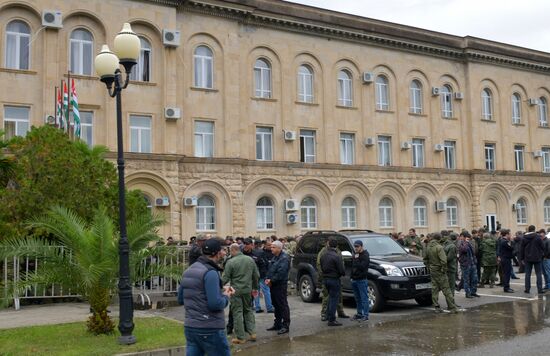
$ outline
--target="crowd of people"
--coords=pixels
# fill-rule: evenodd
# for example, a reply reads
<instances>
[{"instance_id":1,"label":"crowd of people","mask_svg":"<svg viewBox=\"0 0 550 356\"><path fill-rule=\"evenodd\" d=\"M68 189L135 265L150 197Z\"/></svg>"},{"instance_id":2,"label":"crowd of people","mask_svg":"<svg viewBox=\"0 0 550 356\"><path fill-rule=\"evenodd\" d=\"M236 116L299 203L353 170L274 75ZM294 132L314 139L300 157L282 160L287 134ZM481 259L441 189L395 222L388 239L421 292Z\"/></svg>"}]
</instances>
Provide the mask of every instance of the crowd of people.
<instances>
[{"instance_id":1,"label":"crowd of people","mask_svg":"<svg viewBox=\"0 0 550 356\"><path fill-rule=\"evenodd\" d=\"M242 344L256 339L255 313L274 313L274 324L266 330L282 335L290 331L290 312L287 299L288 277L291 257L294 253L300 236L283 238L272 236L262 240L251 237L222 239L206 235L191 238L189 254L189 267L185 270L178 291L178 302L185 306L185 333L188 353L198 355L207 354L230 355L227 335L232 335L231 344ZM439 303L439 293L443 292L449 312L456 313L460 311L454 299L455 292L464 289L466 298L479 298L478 288L501 286L506 293L515 293L510 286L510 279L516 278L512 265L517 264L520 273L525 273L525 293L530 293L531 285L530 276L535 269L537 292L543 295L550 287L550 233L531 225L526 232L517 232L513 238L510 230L498 227L495 231L489 231L486 227L469 232L464 230L459 233L444 231L418 236L413 228L406 235L401 233L391 234L392 238L411 253L422 257L430 273L432 285L432 301L436 312L444 312ZM342 254L338 249L337 239L329 238L326 245L318 254L317 266L322 295L321 320L326 321L328 326L343 325L335 318L349 318L343 310L340 278L345 274ZM354 244L351 276L357 311L352 319L361 322L369 320L368 284L367 274L371 256L358 239ZM229 321L225 324L224 309L229 305Z\"/></svg>"}]
</instances>

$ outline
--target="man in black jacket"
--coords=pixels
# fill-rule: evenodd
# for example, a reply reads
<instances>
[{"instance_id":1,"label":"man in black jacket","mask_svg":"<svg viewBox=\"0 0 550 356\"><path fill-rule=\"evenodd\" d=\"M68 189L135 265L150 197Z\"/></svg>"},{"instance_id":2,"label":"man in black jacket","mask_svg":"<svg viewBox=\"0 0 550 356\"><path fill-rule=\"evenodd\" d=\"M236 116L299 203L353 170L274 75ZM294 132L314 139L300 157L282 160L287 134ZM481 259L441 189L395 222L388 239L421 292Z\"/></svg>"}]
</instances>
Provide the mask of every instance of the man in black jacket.
<instances>
[{"instance_id":1,"label":"man in black jacket","mask_svg":"<svg viewBox=\"0 0 550 356\"><path fill-rule=\"evenodd\" d=\"M501 229L501 237L499 240L498 252L499 256L499 262L502 269L502 280L500 281L503 287L505 293L512 293L515 291L510 288L510 281L512 269L512 260L514 253L513 248L511 242L511 235L510 230L506 229Z\"/></svg>"},{"instance_id":2,"label":"man in black jacket","mask_svg":"<svg viewBox=\"0 0 550 356\"><path fill-rule=\"evenodd\" d=\"M352 270L351 277L354 294L356 301L357 313L351 320L363 321L367 321L369 314L368 283L367 276L370 263L370 257L368 252L363 247L363 242L357 239L354 243L354 248L355 252L352 261Z\"/></svg>"},{"instance_id":3,"label":"man in black jacket","mask_svg":"<svg viewBox=\"0 0 550 356\"><path fill-rule=\"evenodd\" d=\"M542 283L542 273L543 243L541 237L535 231L535 226L531 224L528 228L528 233L524 235L521 243L520 254L520 259L525 263L525 293L530 293L531 281L530 282L531 272L534 266L536 277L536 282L539 295L540 294L544 294Z\"/></svg>"},{"instance_id":4,"label":"man in black jacket","mask_svg":"<svg viewBox=\"0 0 550 356\"><path fill-rule=\"evenodd\" d=\"M204 245L206 240L207 240L212 236L210 235L200 235L196 238L196 242L191 245L191 248L189 252L189 267L197 261L200 256L202 256L202 249Z\"/></svg>"},{"instance_id":5,"label":"man in black jacket","mask_svg":"<svg viewBox=\"0 0 550 356\"><path fill-rule=\"evenodd\" d=\"M345 272L341 255L337 253L336 248L338 244L336 238L329 238L329 246L327 250L321 258L321 270L323 278L323 281L329 293L329 297L327 311L328 326L340 326L343 325L336 320L336 309L341 288L340 277L345 275Z\"/></svg>"}]
</instances>

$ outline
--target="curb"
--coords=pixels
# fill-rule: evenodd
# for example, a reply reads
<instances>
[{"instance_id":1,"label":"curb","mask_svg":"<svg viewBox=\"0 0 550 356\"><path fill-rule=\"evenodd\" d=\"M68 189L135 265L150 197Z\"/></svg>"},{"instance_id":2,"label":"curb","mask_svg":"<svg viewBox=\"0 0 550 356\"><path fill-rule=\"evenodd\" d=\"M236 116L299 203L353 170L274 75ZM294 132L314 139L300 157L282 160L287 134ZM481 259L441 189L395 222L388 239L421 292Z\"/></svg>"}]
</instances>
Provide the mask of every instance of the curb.
<instances>
[{"instance_id":1,"label":"curb","mask_svg":"<svg viewBox=\"0 0 550 356\"><path fill-rule=\"evenodd\" d=\"M185 346L179 346L175 347L144 351L130 353L116 354L116 356L183 356L186 354L186 350Z\"/></svg>"}]
</instances>

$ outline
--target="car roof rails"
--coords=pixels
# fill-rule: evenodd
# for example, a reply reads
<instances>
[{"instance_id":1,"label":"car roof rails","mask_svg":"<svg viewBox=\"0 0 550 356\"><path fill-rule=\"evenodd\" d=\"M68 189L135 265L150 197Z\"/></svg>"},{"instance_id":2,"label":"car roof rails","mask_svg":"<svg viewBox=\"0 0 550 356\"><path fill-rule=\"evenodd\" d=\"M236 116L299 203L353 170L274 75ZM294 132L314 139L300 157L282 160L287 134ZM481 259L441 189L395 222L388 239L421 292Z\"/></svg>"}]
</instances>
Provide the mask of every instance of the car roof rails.
<instances>
[{"instance_id":1,"label":"car roof rails","mask_svg":"<svg viewBox=\"0 0 550 356\"><path fill-rule=\"evenodd\" d=\"M338 230L338 232L361 232L374 233L374 231L373 230L365 229L340 229L342 230Z\"/></svg>"},{"instance_id":2,"label":"car roof rails","mask_svg":"<svg viewBox=\"0 0 550 356\"><path fill-rule=\"evenodd\" d=\"M304 235L317 235L329 233L337 233L337 231L333 230L313 230L305 233Z\"/></svg>"}]
</instances>

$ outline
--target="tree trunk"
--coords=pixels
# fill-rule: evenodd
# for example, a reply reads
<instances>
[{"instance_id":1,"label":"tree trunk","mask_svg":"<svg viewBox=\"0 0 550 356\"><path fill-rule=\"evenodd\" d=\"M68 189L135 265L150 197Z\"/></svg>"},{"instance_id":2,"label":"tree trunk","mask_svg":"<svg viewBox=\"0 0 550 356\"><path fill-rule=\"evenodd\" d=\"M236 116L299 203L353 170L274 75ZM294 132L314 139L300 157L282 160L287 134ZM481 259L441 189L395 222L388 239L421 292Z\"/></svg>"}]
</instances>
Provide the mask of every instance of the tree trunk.
<instances>
[{"instance_id":1,"label":"tree trunk","mask_svg":"<svg viewBox=\"0 0 550 356\"><path fill-rule=\"evenodd\" d=\"M108 334L113 332L115 326L108 314L107 309L108 308L110 299L109 290L102 288L93 288L88 295L90 306L92 310L92 314L87 321L87 325L88 331L94 333L95 335L102 334Z\"/></svg>"}]
</instances>

